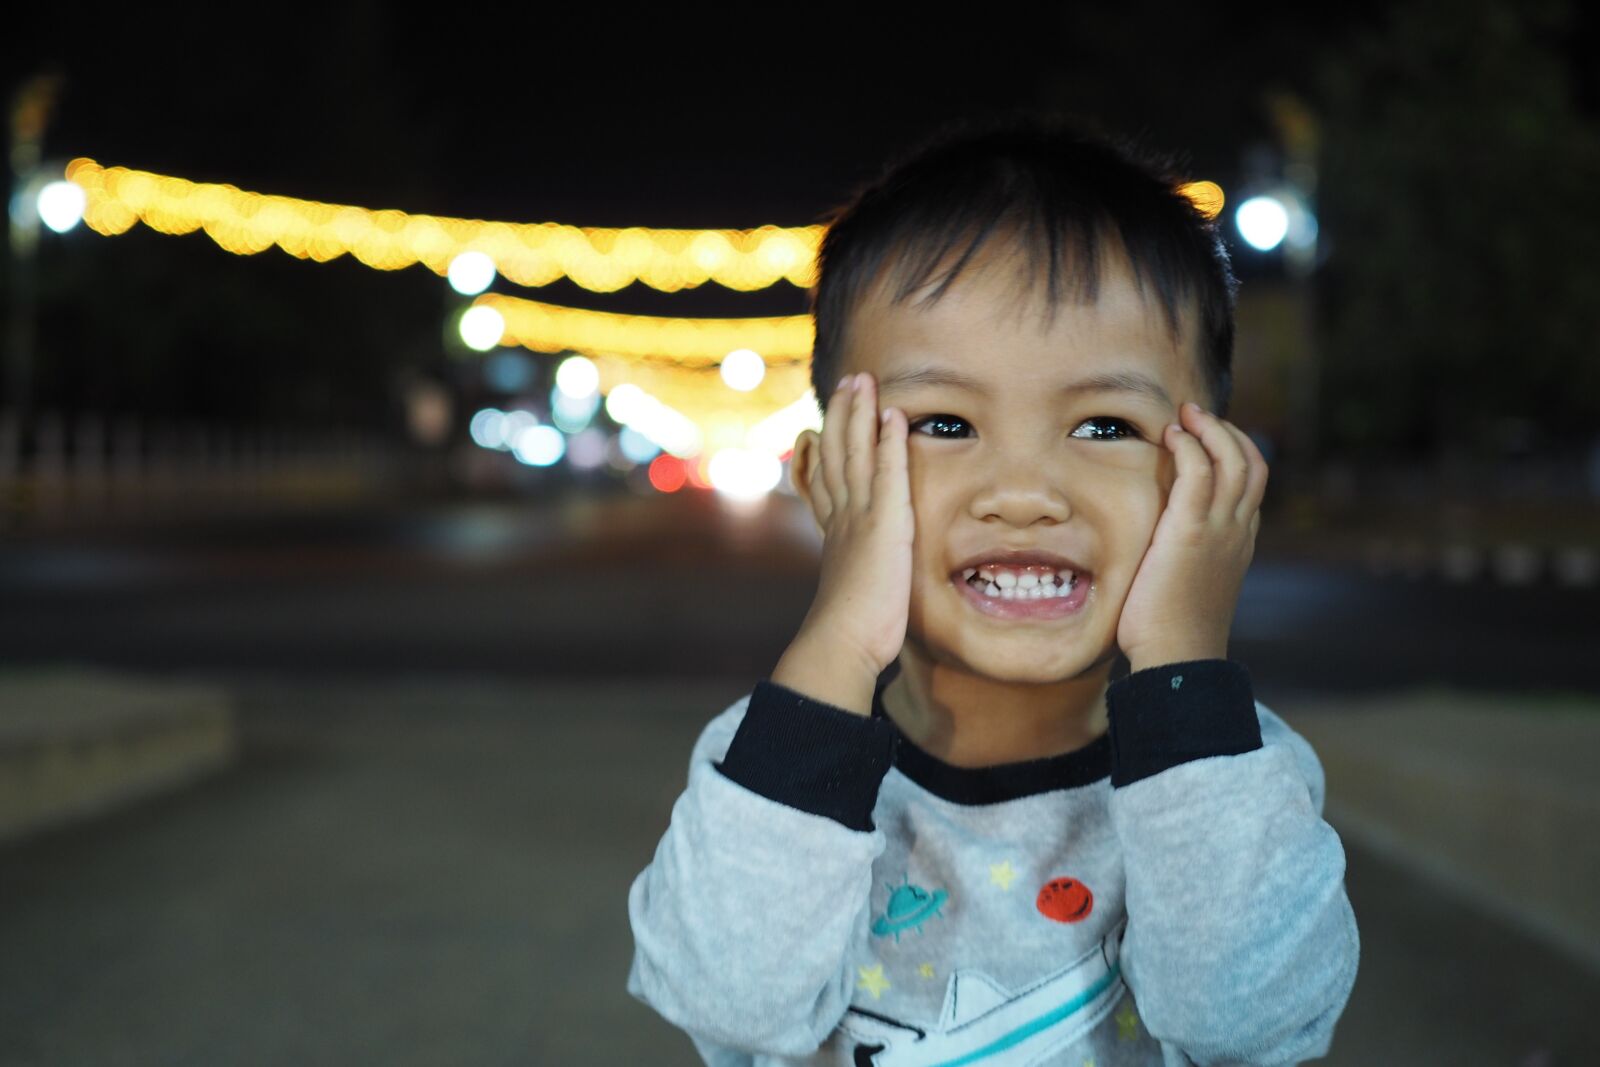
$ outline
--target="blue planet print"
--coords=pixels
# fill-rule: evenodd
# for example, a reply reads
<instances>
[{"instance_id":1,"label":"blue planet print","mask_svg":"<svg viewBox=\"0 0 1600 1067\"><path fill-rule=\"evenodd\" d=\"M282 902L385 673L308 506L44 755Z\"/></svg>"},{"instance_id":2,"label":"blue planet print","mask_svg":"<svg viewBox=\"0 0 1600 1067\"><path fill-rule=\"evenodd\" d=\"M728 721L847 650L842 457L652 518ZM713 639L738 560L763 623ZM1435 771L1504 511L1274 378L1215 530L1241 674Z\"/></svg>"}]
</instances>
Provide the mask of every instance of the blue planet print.
<instances>
[{"instance_id":1,"label":"blue planet print","mask_svg":"<svg viewBox=\"0 0 1600 1067\"><path fill-rule=\"evenodd\" d=\"M875 919L871 928L874 935L881 936L893 935L897 944L903 931L920 928L926 920L938 914L943 904L948 898L948 893L941 888L932 892L918 885L910 884L908 879L900 887L886 886L892 891L884 913Z\"/></svg>"}]
</instances>

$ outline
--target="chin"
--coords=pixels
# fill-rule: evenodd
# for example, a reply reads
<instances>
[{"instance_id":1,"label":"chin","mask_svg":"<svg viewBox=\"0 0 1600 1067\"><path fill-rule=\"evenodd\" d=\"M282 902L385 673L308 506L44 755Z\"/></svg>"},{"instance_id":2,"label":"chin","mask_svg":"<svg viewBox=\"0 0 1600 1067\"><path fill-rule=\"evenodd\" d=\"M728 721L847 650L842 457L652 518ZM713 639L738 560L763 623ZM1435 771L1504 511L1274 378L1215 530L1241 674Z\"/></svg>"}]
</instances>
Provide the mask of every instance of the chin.
<instances>
[{"instance_id":1,"label":"chin","mask_svg":"<svg viewBox=\"0 0 1600 1067\"><path fill-rule=\"evenodd\" d=\"M969 672L999 682L1015 684L1048 685L1076 679L1110 663L1116 652L1114 647L1097 656L1060 648L1056 655L1041 655L1038 649L1024 643L1005 651L973 650L976 654L969 657L956 657Z\"/></svg>"}]
</instances>

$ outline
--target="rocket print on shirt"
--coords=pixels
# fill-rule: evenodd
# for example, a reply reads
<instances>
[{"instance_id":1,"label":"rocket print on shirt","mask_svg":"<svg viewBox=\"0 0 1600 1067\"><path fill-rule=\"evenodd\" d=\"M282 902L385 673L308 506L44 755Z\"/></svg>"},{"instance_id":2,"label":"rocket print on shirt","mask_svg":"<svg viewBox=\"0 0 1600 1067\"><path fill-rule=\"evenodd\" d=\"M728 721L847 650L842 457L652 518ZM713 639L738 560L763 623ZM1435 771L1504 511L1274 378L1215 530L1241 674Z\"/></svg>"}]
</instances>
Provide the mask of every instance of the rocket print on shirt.
<instances>
[{"instance_id":1,"label":"rocket print on shirt","mask_svg":"<svg viewBox=\"0 0 1600 1067\"><path fill-rule=\"evenodd\" d=\"M904 1023L866 1009L851 1007L839 1026L854 1042L854 1063L859 1067L925 1067L948 1063L1002 1065L1031 1065L1083 1038L1115 1008L1127 990L1120 972L1120 944L1126 920L1082 956L1021 990L1008 990L981 972L960 969L951 976L940 1018L932 1030Z\"/></svg>"}]
</instances>

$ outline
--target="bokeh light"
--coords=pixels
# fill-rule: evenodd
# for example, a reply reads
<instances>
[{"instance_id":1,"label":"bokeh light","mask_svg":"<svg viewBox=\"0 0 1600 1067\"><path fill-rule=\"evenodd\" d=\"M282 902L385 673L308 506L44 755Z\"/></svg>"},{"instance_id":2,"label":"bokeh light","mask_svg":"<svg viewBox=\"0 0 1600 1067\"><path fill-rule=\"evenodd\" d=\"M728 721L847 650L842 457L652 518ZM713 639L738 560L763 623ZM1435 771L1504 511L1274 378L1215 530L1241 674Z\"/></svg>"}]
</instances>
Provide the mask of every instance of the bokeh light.
<instances>
[{"instance_id":1,"label":"bokeh light","mask_svg":"<svg viewBox=\"0 0 1600 1067\"><path fill-rule=\"evenodd\" d=\"M631 427L623 427L618 436L618 444L623 455L633 463L638 464L649 462L661 452L660 448L647 437Z\"/></svg>"},{"instance_id":2,"label":"bokeh light","mask_svg":"<svg viewBox=\"0 0 1600 1067\"><path fill-rule=\"evenodd\" d=\"M476 296L489 288L496 276L496 269L493 260L481 251L467 251L456 256L450 261L447 271L448 282L457 293L466 296Z\"/></svg>"},{"instance_id":3,"label":"bokeh light","mask_svg":"<svg viewBox=\"0 0 1600 1067\"><path fill-rule=\"evenodd\" d=\"M1283 203L1274 197L1268 196L1252 197L1241 204L1235 213L1235 223L1244 240L1259 251L1269 251L1281 244L1289 230L1289 214Z\"/></svg>"},{"instance_id":4,"label":"bokeh light","mask_svg":"<svg viewBox=\"0 0 1600 1067\"><path fill-rule=\"evenodd\" d=\"M597 427L589 427L574 435L567 442L567 459L572 466L581 470L592 470L605 465L607 456L607 434Z\"/></svg>"},{"instance_id":5,"label":"bokeh light","mask_svg":"<svg viewBox=\"0 0 1600 1067\"><path fill-rule=\"evenodd\" d=\"M782 466L776 457L768 453L745 449L723 448L712 457L708 467L709 481L717 491L734 499L751 500L765 496L776 487L782 475Z\"/></svg>"},{"instance_id":6,"label":"bokeh light","mask_svg":"<svg viewBox=\"0 0 1600 1067\"><path fill-rule=\"evenodd\" d=\"M588 426L599 409L601 401L597 391L582 398L574 398L557 387L552 389L550 394L551 412L551 421L565 433L575 434L583 430Z\"/></svg>"},{"instance_id":7,"label":"bokeh light","mask_svg":"<svg viewBox=\"0 0 1600 1067\"><path fill-rule=\"evenodd\" d=\"M663 454L656 457L650 464L648 471L649 483L659 491L667 493L675 492L682 488L686 480L685 464L681 459L667 454Z\"/></svg>"},{"instance_id":8,"label":"bokeh light","mask_svg":"<svg viewBox=\"0 0 1600 1067\"><path fill-rule=\"evenodd\" d=\"M69 181L57 180L45 184L37 195L36 208L39 218L48 228L57 233L66 233L75 227L83 218L87 200L82 187Z\"/></svg>"},{"instance_id":9,"label":"bokeh light","mask_svg":"<svg viewBox=\"0 0 1600 1067\"><path fill-rule=\"evenodd\" d=\"M505 323L500 313L491 307L479 305L467 309L462 315L459 326L461 339L468 347L480 352L486 352L497 346L504 335Z\"/></svg>"},{"instance_id":10,"label":"bokeh light","mask_svg":"<svg viewBox=\"0 0 1600 1067\"><path fill-rule=\"evenodd\" d=\"M567 358L560 363L557 369L555 378L557 387L568 396L575 399L590 398L599 388L599 373L593 361L581 355Z\"/></svg>"},{"instance_id":11,"label":"bokeh light","mask_svg":"<svg viewBox=\"0 0 1600 1067\"><path fill-rule=\"evenodd\" d=\"M469 432L473 441L481 447L492 449L504 450L507 446L505 434L506 416L502 411L492 408L486 408L475 413L469 423Z\"/></svg>"},{"instance_id":12,"label":"bokeh light","mask_svg":"<svg viewBox=\"0 0 1600 1067\"><path fill-rule=\"evenodd\" d=\"M741 348L728 353L722 362L720 369L722 379L729 387L742 392L747 392L757 387L765 376L766 368L765 363L757 352L747 348Z\"/></svg>"},{"instance_id":13,"label":"bokeh light","mask_svg":"<svg viewBox=\"0 0 1600 1067\"><path fill-rule=\"evenodd\" d=\"M520 352L506 351L491 356L484 361L483 371L486 384L496 391L513 394L522 392L528 388L533 380L534 370L532 358Z\"/></svg>"},{"instance_id":14,"label":"bokeh light","mask_svg":"<svg viewBox=\"0 0 1600 1067\"><path fill-rule=\"evenodd\" d=\"M537 425L526 428L517 434L513 443L512 451L519 461L532 466L545 467L551 466L561 459L566 449L566 437L553 426Z\"/></svg>"}]
</instances>

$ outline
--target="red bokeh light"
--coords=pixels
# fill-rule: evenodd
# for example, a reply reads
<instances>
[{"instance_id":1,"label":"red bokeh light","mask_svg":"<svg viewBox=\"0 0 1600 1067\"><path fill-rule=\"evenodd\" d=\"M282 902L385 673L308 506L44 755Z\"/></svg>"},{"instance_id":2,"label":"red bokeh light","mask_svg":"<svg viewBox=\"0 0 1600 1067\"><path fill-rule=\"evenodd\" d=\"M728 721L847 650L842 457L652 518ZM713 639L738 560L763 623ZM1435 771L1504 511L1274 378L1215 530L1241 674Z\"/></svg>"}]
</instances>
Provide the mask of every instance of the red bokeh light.
<instances>
[{"instance_id":1,"label":"red bokeh light","mask_svg":"<svg viewBox=\"0 0 1600 1067\"><path fill-rule=\"evenodd\" d=\"M694 488L705 490L712 488L710 481L705 475L704 469L708 462L708 458L702 455L682 461L688 483Z\"/></svg>"},{"instance_id":2,"label":"red bokeh light","mask_svg":"<svg viewBox=\"0 0 1600 1067\"><path fill-rule=\"evenodd\" d=\"M659 491L669 493L678 491L684 484L686 476L683 461L672 455L664 453L652 459L648 469L648 475L651 485Z\"/></svg>"}]
</instances>

